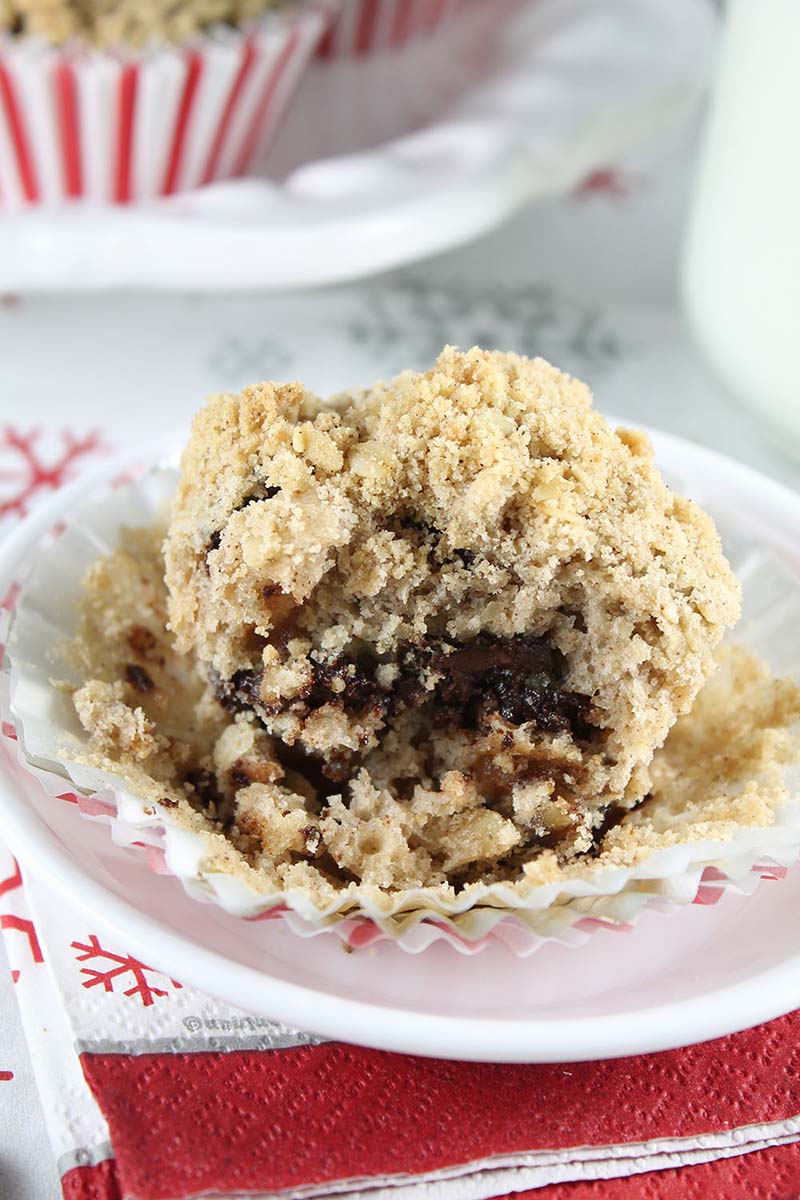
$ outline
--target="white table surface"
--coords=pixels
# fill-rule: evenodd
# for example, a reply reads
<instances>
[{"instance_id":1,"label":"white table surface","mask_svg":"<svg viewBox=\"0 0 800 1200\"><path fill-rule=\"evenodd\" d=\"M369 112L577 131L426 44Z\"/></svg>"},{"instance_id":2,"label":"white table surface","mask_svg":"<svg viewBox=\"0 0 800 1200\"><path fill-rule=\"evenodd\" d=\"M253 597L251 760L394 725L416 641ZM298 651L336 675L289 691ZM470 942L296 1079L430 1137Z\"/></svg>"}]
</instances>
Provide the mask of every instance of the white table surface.
<instances>
[{"instance_id":1,"label":"white table surface","mask_svg":"<svg viewBox=\"0 0 800 1200\"><path fill-rule=\"evenodd\" d=\"M372 339L369 354L392 370L408 358L424 356L427 334L479 338L484 320L486 339L521 337L535 284L545 283L564 296L555 336L543 325L545 345L563 339L565 367L584 370L602 407L628 419L657 425L711 445L796 486L800 483L800 467L783 453L780 440L729 398L699 360L675 310L675 273L688 188L691 145L687 138L656 174L621 181L631 197L596 190L579 199L541 204L473 246L379 281L368 281L353 288L307 298L215 297L111 297L8 300L0 306L0 424L102 427L113 444L185 421L208 391L242 386L272 371L288 374L299 355L310 383L320 388L346 384L348 354L363 365L363 341ZM0 1069L13 1071L14 1079L0 1083L0 1199L5 1200L55 1200L61 1193L48 1145L3 949L0 941ZM351 345L324 362L314 350L324 343L325 324L348 306L366 320L366 333L350 320ZM479 296L488 289L495 298L484 313ZM571 334L564 314L572 304L576 318ZM283 340L290 325L292 350L285 353ZM592 314L588 334L580 315ZM388 294L388 316L378 312ZM622 354L605 342L621 341Z\"/></svg>"}]
</instances>

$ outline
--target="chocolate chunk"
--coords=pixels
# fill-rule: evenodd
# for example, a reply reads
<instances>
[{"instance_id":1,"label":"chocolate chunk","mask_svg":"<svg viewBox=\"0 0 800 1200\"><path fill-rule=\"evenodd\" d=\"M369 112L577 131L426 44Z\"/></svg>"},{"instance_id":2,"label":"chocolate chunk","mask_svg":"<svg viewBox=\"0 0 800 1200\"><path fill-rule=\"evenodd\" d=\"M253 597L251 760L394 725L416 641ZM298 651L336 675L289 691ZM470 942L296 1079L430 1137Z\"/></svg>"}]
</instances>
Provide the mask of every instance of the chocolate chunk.
<instances>
[{"instance_id":1,"label":"chocolate chunk","mask_svg":"<svg viewBox=\"0 0 800 1200\"><path fill-rule=\"evenodd\" d=\"M541 672L529 674L520 673L510 668L489 670L483 678L488 690L486 702L491 710L494 705L503 718L511 724L520 725L532 721L544 732L558 733L567 731L570 727L573 708L576 716L585 698L564 692L553 686L552 678Z\"/></svg>"},{"instance_id":2,"label":"chocolate chunk","mask_svg":"<svg viewBox=\"0 0 800 1200\"><path fill-rule=\"evenodd\" d=\"M475 552L469 549L463 548L457 548L455 551L455 555L460 559L465 568L470 568L476 560L477 556Z\"/></svg>"},{"instance_id":3,"label":"chocolate chunk","mask_svg":"<svg viewBox=\"0 0 800 1200\"><path fill-rule=\"evenodd\" d=\"M420 541L430 541L433 547L437 546L442 536L442 531L428 522L414 516L408 515L402 515L398 522L400 529L410 531L418 535Z\"/></svg>"},{"instance_id":4,"label":"chocolate chunk","mask_svg":"<svg viewBox=\"0 0 800 1200\"><path fill-rule=\"evenodd\" d=\"M431 661L433 669L455 679L463 676L478 677L495 670L508 669L520 675L543 673L555 679L563 677L564 669L563 657L547 638L520 635L504 638L489 634L479 634L474 640L459 645L450 653L434 654Z\"/></svg>"},{"instance_id":5,"label":"chocolate chunk","mask_svg":"<svg viewBox=\"0 0 800 1200\"><path fill-rule=\"evenodd\" d=\"M139 693L144 694L151 692L155 688L155 684L146 670L137 664L128 663L125 668L125 677L128 683Z\"/></svg>"},{"instance_id":6,"label":"chocolate chunk","mask_svg":"<svg viewBox=\"0 0 800 1200\"><path fill-rule=\"evenodd\" d=\"M387 705L387 691L375 680L375 664L362 663L341 655L327 663L314 666L311 684L301 698L310 711L330 703L339 706L349 713L358 713L366 710L383 711Z\"/></svg>"},{"instance_id":7,"label":"chocolate chunk","mask_svg":"<svg viewBox=\"0 0 800 1200\"><path fill-rule=\"evenodd\" d=\"M243 669L234 673L230 680L217 680L215 690L216 700L228 711L234 713L251 710L260 704L260 687L262 672L254 669Z\"/></svg>"},{"instance_id":8,"label":"chocolate chunk","mask_svg":"<svg viewBox=\"0 0 800 1200\"><path fill-rule=\"evenodd\" d=\"M269 600L277 594L282 594L282 589L279 584L271 583L262 586L261 592L264 599Z\"/></svg>"},{"instance_id":9,"label":"chocolate chunk","mask_svg":"<svg viewBox=\"0 0 800 1200\"><path fill-rule=\"evenodd\" d=\"M183 782L188 791L187 798L194 808L223 825L228 825L232 822L234 810L232 802L228 801L219 788L216 777L212 772L204 768L193 768L186 772Z\"/></svg>"},{"instance_id":10,"label":"chocolate chunk","mask_svg":"<svg viewBox=\"0 0 800 1200\"><path fill-rule=\"evenodd\" d=\"M506 638L481 633L472 642L461 645L448 654L442 651L431 654L430 668L443 677L436 687L434 705L441 704L443 710L463 728L480 728L491 713L498 712L509 724L520 725L531 722L544 732L556 733L572 731L575 736L586 736L588 728L586 721L589 698L559 688L565 672L565 662L559 651L547 638L518 635Z\"/></svg>"},{"instance_id":11,"label":"chocolate chunk","mask_svg":"<svg viewBox=\"0 0 800 1200\"><path fill-rule=\"evenodd\" d=\"M221 541L222 531L218 530L211 534L209 540L207 553L211 551L215 551L219 549Z\"/></svg>"},{"instance_id":12,"label":"chocolate chunk","mask_svg":"<svg viewBox=\"0 0 800 1200\"><path fill-rule=\"evenodd\" d=\"M322 840L322 836L320 830L314 826L309 826L304 828L302 832L304 840L306 852L308 855L313 857L319 850Z\"/></svg>"},{"instance_id":13,"label":"chocolate chunk","mask_svg":"<svg viewBox=\"0 0 800 1200\"><path fill-rule=\"evenodd\" d=\"M232 786L236 789L248 787L253 781L245 766L240 759L236 761L230 769L230 781Z\"/></svg>"}]
</instances>

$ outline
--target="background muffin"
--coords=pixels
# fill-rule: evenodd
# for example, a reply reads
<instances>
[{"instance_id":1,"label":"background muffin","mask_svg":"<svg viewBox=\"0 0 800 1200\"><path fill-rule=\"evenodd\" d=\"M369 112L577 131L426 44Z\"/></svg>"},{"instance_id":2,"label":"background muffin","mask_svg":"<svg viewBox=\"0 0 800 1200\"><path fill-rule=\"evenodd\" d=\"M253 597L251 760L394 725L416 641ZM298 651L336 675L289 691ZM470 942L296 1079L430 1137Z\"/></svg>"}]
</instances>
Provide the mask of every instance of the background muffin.
<instances>
[{"instance_id":1,"label":"background muffin","mask_svg":"<svg viewBox=\"0 0 800 1200\"><path fill-rule=\"evenodd\" d=\"M335 9L335 0L281 4L271 0L192 0L179 4L59 0L0 0L0 191L4 208L77 199L120 203L155 198L245 173L275 132Z\"/></svg>"}]
</instances>

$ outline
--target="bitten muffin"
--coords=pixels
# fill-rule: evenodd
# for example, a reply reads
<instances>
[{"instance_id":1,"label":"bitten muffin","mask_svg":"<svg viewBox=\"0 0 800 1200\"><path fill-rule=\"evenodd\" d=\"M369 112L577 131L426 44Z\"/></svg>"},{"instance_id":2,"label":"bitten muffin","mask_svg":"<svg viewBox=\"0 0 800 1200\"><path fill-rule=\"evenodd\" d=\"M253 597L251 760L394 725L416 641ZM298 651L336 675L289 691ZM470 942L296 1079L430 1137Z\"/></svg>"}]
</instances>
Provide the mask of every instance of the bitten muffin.
<instances>
[{"instance_id":1,"label":"bitten muffin","mask_svg":"<svg viewBox=\"0 0 800 1200\"><path fill-rule=\"evenodd\" d=\"M648 765L679 714L686 713L712 667L714 646L739 614L739 591L709 517L669 490L656 469L645 436L612 428L592 409L589 389L540 359L446 348L432 369L323 403L296 384L266 384L212 400L194 422L164 550L169 621L178 651L195 658L214 698L254 743L270 777L239 793L238 827L260 836L293 814L343 876L389 888L510 878L545 849L564 861L586 852L650 790Z\"/></svg>"}]
</instances>

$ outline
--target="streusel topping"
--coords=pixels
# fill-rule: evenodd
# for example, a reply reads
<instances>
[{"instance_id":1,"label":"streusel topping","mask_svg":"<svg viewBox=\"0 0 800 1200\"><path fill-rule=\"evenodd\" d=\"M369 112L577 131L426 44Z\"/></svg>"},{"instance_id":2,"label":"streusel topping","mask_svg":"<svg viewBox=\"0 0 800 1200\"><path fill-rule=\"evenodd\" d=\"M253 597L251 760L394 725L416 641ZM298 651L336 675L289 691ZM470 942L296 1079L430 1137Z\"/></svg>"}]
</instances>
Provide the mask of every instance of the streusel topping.
<instances>
[{"instance_id":1,"label":"streusel topping","mask_svg":"<svg viewBox=\"0 0 800 1200\"><path fill-rule=\"evenodd\" d=\"M10 0L0 0L0 30L6 29L16 36L39 35L52 44L60 44L79 37L101 47L122 44L141 46L153 40L182 43L192 35L219 23L238 25L286 2L282 0L11 0Z\"/></svg>"}]
</instances>

